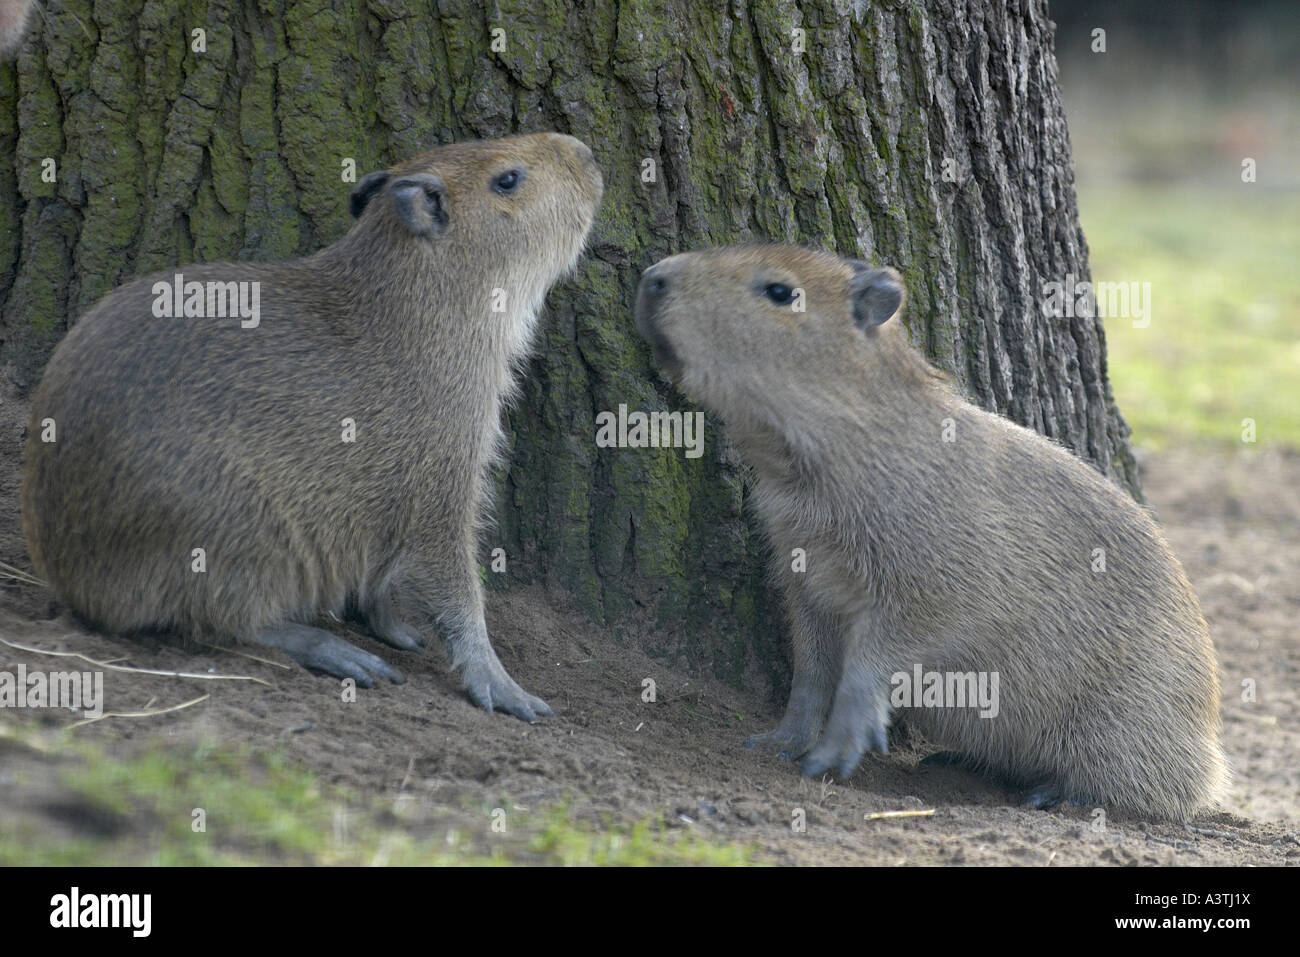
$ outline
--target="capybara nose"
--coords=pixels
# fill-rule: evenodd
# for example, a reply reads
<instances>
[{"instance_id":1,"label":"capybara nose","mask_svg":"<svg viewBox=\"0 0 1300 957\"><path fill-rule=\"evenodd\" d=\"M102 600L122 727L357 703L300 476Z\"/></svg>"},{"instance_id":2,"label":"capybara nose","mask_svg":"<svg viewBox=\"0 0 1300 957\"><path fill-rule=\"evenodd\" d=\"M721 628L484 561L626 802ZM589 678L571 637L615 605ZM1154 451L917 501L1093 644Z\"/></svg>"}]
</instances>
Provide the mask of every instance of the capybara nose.
<instances>
[{"instance_id":1,"label":"capybara nose","mask_svg":"<svg viewBox=\"0 0 1300 957\"><path fill-rule=\"evenodd\" d=\"M657 313L669 288L669 281L655 265L645 271L639 285L635 311L635 320L638 331L644 337L650 337L654 330Z\"/></svg>"},{"instance_id":2,"label":"capybara nose","mask_svg":"<svg viewBox=\"0 0 1300 957\"><path fill-rule=\"evenodd\" d=\"M604 188L603 176L593 152L587 144L578 138L563 133L550 133L554 147L567 163L571 164L580 181L585 178L589 196L598 208Z\"/></svg>"},{"instance_id":3,"label":"capybara nose","mask_svg":"<svg viewBox=\"0 0 1300 957\"><path fill-rule=\"evenodd\" d=\"M587 144L578 138L563 133L556 133L552 135L559 141L565 144L584 163L594 166L596 162L593 152Z\"/></svg>"}]
</instances>

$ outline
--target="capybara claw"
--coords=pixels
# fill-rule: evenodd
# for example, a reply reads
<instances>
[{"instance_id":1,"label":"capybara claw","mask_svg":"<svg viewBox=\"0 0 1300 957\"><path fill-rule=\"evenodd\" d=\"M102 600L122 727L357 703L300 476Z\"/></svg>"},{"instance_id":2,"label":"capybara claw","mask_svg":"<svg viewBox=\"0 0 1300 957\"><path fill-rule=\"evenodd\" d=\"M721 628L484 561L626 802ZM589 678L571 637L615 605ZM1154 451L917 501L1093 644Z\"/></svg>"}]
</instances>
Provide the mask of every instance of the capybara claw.
<instances>
[{"instance_id":1,"label":"capybara claw","mask_svg":"<svg viewBox=\"0 0 1300 957\"><path fill-rule=\"evenodd\" d=\"M882 755L889 754L887 729L883 725L870 729L867 750L876 752Z\"/></svg>"},{"instance_id":2,"label":"capybara claw","mask_svg":"<svg viewBox=\"0 0 1300 957\"><path fill-rule=\"evenodd\" d=\"M805 776L811 778L819 778L826 774L830 769L831 765L831 761L813 754L804 759L801 766L801 773Z\"/></svg>"},{"instance_id":3,"label":"capybara claw","mask_svg":"<svg viewBox=\"0 0 1300 957\"><path fill-rule=\"evenodd\" d=\"M395 623L386 629L374 631L374 636L390 646L400 650L413 651L419 651L425 647L425 640L419 633L409 626L399 623Z\"/></svg>"},{"instance_id":4,"label":"capybara claw","mask_svg":"<svg viewBox=\"0 0 1300 957\"><path fill-rule=\"evenodd\" d=\"M502 711L534 725L540 717L551 717L554 711L541 699L523 690L499 665L484 664L478 667L466 668L464 680L466 690L472 702L487 711Z\"/></svg>"},{"instance_id":5,"label":"capybara claw","mask_svg":"<svg viewBox=\"0 0 1300 957\"><path fill-rule=\"evenodd\" d=\"M806 754L810 749L814 740L813 735L798 729L792 730L780 725L772 730L751 735L744 740L743 746L748 749L769 749L776 750L781 760L794 760Z\"/></svg>"}]
</instances>

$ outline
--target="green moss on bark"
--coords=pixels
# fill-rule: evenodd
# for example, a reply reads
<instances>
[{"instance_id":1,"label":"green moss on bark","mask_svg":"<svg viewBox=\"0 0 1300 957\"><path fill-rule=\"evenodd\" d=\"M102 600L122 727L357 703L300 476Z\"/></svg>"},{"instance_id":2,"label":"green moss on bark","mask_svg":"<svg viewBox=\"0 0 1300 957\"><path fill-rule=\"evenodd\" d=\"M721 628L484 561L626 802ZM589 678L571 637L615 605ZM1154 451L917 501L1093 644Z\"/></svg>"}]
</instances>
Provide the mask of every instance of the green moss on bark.
<instances>
[{"instance_id":1,"label":"green moss on bark","mask_svg":"<svg viewBox=\"0 0 1300 957\"><path fill-rule=\"evenodd\" d=\"M681 449L596 449L595 418L599 411L695 410L657 377L630 318L639 273L662 255L693 247L756 239L817 244L901 268L908 285L912 334L983 405L1030 419L1042 412L1032 378L1065 397L1056 409L1106 402L1088 426L1058 421L1057 430L1137 488L1123 427L1107 388L1101 401L1087 392L1076 369L1104 383L1099 354L1011 355L1006 343L1028 343L1023 294L1054 270L1086 274L1058 99L1039 78L1055 76L1041 5L963 18L950 0L854 5L826 0L756 0L722 3L478 0L128 0L115 4L65 0L47 6L40 36L15 67L0 64L0 157L0 210L16 227L0 237L0 360L28 385L70 321L127 276L201 259L285 259L313 252L348 229L343 159L363 174L440 142L551 128L579 135L594 148L608 187L586 261L551 296L529 373L507 421L512 457L497 475L496 520L482 544L506 549L510 579L541 578L654 653L734 680L758 672L779 688L787 667L780 602L765 585L768 554L720 422L708 420L703 458L686 459ZM970 49L998 50L1012 31L1028 40L1023 100L971 73ZM1057 198L1046 213L1026 169ZM945 156L957 163L959 183L938 178ZM58 163L58 183L41 182L41 160ZM207 51L191 50L191 30L206 30ZM496 27L504 30L505 49L489 48ZM1086 337L1062 335L1054 340L1071 349ZM1031 153L1008 156L1003 141Z\"/></svg>"}]
</instances>

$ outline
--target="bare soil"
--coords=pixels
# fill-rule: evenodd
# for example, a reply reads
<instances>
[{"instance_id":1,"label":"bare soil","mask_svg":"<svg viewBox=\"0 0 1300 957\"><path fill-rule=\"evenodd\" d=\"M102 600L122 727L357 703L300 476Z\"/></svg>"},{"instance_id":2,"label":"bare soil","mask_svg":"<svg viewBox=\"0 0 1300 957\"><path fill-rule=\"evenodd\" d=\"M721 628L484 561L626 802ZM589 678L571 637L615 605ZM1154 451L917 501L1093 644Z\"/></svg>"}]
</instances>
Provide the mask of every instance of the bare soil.
<instances>
[{"instance_id":1,"label":"bare soil","mask_svg":"<svg viewBox=\"0 0 1300 957\"><path fill-rule=\"evenodd\" d=\"M1200 453L1165 454L1146 463L1146 490L1200 597L1218 648L1224 694L1224 740L1236 777L1225 807L1186 826L1112 817L1096 830L1092 808L1031 811L1015 805L1017 795L958 769L917 767L929 745L905 735L888 757L869 756L849 781L826 783L802 779L793 765L740 746L746 736L779 720L785 689L738 688L655 661L639 649L655 646L651 637L603 629L562 606L540 588L518 588L491 596L487 616L495 647L512 676L554 706L556 715L533 726L473 708L448 674L442 653L406 654L351 636L405 671L407 683L360 691L357 703L342 703L337 682L217 649L204 653L90 634L59 612L48 590L0 578L0 638L43 649L71 651L138 667L257 676L271 683L192 681L108 672L104 681L110 711L155 709L210 694L201 705L149 719L106 719L76 731L116 754L132 754L156 741L217 739L284 751L327 783L408 806L405 826L445 819L446 810L509 800L516 815L565 802L575 818L600 823L655 820L756 846L758 860L794 864L1250 865L1300 863L1298 655L1294 633L1300 602L1300 456L1278 452ZM60 791L58 774L6 774L4 764L19 759L0 747L0 776L6 783L0 830L18 820L51 838L94 837L102 827L93 810ZM0 560L30 570L17 514L26 406L11 394L0 394ZM0 669L70 667L0 644ZM67 712L9 713L4 720L66 724ZM935 809L930 817L865 820L872 811ZM657 683L657 702L642 702L643 679ZM470 815L459 826L489 830L488 818ZM806 814L806 832L791 829L797 808ZM40 757L23 754L20 759L29 772Z\"/></svg>"}]
</instances>

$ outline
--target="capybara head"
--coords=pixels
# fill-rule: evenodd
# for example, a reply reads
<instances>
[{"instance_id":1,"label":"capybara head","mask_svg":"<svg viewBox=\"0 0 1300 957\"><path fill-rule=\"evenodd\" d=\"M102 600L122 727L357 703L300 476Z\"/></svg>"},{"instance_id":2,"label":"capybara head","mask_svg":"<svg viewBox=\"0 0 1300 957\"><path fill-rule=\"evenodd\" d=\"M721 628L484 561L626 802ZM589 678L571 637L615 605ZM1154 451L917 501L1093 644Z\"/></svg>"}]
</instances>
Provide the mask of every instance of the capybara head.
<instances>
[{"instance_id":1,"label":"capybara head","mask_svg":"<svg viewBox=\"0 0 1300 957\"><path fill-rule=\"evenodd\" d=\"M522 267L531 274L524 284L541 288L576 264L603 193L602 177L590 149L578 139L559 133L540 133L494 140L474 141L441 146L391 169L366 175L352 191L349 208L358 221L353 231L373 230L401 248L428 251L449 267L459 264L482 273L517 275Z\"/></svg>"},{"instance_id":2,"label":"capybara head","mask_svg":"<svg viewBox=\"0 0 1300 957\"><path fill-rule=\"evenodd\" d=\"M649 342L662 369L685 392L726 415L756 403L766 404L777 397L792 398L828 361L851 360L869 350L879 327L901 311L905 297L901 276L891 268L874 268L821 251L781 245L753 245L695 251L668 257L644 271L636 302L636 327Z\"/></svg>"}]
</instances>

